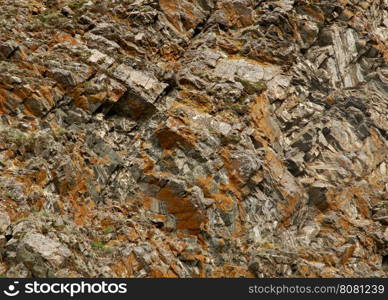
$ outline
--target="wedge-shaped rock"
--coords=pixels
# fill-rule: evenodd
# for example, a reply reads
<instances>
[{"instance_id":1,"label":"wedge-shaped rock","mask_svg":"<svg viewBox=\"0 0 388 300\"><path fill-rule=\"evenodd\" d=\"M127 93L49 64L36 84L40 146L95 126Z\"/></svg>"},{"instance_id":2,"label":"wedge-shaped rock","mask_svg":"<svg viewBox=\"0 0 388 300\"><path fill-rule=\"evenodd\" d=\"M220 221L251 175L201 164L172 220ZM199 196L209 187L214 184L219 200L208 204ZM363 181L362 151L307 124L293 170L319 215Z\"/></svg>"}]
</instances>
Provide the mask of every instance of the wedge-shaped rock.
<instances>
[{"instance_id":1,"label":"wedge-shaped rock","mask_svg":"<svg viewBox=\"0 0 388 300\"><path fill-rule=\"evenodd\" d=\"M215 69L215 74L221 77L226 78L233 81L235 77L245 80L253 82L257 82L262 80L267 81L272 79L280 73L280 69L277 67L269 65L261 65L257 63L252 63L246 60L242 59L221 59L218 63Z\"/></svg>"},{"instance_id":2,"label":"wedge-shaped rock","mask_svg":"<svg viewBox=\"0 0 388 300\"><path fill-rule=\"evenodd\" d=\"M127 83L131 91L140 96L152 104L157 98L165 89L169 84L159 82L156 78L144 72L136 70L129 66L121 64L114 70L113 75L118 79Z\"/></svg>"},{"instance_id":3,"label":"wedge-shaped rock","mask_svg":"<svg viewBox=\"0 0 388 300\"><path fill-rule=\"evenodd\" d=\"M156 78L151 75L141 71L136 70L123 64L117 67L113 72L113 76L127 85L127 92L122 96L118 102L114 104L110 113L128 116L136 120L138 119L147 117L155 112L156 108L154 104L157 99L161 95L168 85L168 84L159 82Z\"/></svg>"}]
</instances>

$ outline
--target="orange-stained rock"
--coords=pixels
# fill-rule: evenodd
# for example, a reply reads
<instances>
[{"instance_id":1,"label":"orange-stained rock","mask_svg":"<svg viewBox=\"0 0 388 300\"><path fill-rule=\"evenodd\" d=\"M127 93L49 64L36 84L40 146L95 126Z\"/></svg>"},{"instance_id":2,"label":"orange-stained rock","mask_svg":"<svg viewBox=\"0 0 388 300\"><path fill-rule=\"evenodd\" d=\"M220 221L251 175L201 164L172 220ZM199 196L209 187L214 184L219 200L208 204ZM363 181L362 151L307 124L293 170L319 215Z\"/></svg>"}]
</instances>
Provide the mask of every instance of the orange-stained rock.
<instances>
[{"instance_id":1,"label":"orange-stained rock","mask_svg":"<svg viewBox=\"0 0 388 300\"><path fill-rule=\"evenodd\" d=\"M326 1L176 0L142 1L2 0L0 8L0 181L0 274L4 277L134 277L186 278L251 277L387 277L388 226L387 57L387 18L383 1Z\"/></svg>"}]
</instances>

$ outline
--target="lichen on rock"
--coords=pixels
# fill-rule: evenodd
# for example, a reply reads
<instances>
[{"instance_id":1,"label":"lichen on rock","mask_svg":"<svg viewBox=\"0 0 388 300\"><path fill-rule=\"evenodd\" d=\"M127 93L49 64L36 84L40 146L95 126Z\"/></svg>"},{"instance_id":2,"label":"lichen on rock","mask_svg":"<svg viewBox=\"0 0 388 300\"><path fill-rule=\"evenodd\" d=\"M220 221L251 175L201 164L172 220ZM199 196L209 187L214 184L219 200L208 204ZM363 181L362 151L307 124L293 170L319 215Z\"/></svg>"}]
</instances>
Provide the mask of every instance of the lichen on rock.
<instances>
[{"instance_id":1,"label":"lichen on rock","mask_svg":"<svg viewBox=\"0 0 388 300\"><path fill-rule=\"evenodd\" d=\"M137 277L386 277L388 248L388 135L387 4L381 0L353 1L309 1L194 0L84 1L0 0L0 275L8 277Z\"/></svg>"}]
</instances>

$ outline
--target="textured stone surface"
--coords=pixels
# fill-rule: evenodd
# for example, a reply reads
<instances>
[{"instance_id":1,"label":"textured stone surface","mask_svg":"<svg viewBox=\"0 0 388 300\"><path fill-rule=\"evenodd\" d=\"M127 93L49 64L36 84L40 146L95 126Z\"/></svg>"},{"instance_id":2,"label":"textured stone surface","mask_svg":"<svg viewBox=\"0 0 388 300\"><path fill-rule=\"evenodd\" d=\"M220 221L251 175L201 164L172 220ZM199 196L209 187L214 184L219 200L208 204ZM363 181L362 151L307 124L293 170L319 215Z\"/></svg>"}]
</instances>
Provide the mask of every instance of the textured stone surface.
<instances>
[{"instance_id":1,"label":"textured stone surface","mask_svg":"<svg viewBox=\"0 0 388 300\"><path fill-rule=\"evenodd\" d=\"M50 275L48 272L57 269L63 265L68 257L71 256L71 252L67 247L62 245L58 242L44 236L44 235L37 233L27 233L20 241L17 247L17 259L25 264L31 271L34 276L43 277ZM46 261L50 266L44 266Z\"/></svg>"},{"instance_id":2,"label":"textured stone surface","mask_svg":"<svg viewBox=\"0 0 388 300\"><path fill-rule=\"evenodd\" d=\"M383 0L343 1L160 0L82 1L0 0L0 275L13 277L386 277L388 249L388 129L387 4Z\"/></svg>"}]
</instances>

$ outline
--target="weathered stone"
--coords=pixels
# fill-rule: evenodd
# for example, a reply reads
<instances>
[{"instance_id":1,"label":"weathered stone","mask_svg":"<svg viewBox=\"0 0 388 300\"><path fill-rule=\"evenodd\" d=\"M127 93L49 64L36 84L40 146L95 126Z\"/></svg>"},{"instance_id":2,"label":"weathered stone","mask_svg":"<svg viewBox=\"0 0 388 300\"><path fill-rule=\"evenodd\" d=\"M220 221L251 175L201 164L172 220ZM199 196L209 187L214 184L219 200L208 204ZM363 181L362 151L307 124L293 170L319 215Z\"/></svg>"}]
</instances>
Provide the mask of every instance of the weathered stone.
<instances>
[{"instance_id":1,"label":"weathered stone","mask_svg":"<svg viewBox=\"0 0 388 300\"><path fill-rule=\"evenodd\" d=\"M96 65L101 68L108 68L114 63L114 59L102 53L96 49L92 49L91 53L92 53L90 57L88 58L88 62L89 62Z\"/></svg>"},{"instance_id":2,"label":"weathered stone","mask_svg":"<svg viewBox=\"0 0 388 300\"><path fill-rule=\"evenodd\" d=\"M113 72L113 74L117 79L125 82L128 86L132 93L135 93L144 98L147 102L153 103L157 98L165 89L168 85L164 83L161 83L156 79L144 72L139 71L132 68L123 64L117 67Z\"/></svg>"},{"instance_id":3,"label":"weathered stone","mask_svg":"<svg viewBox=\"0 0 388 300\"><path fill-rule=\"evenodd\" d=\"M52 75L55 80L62 84L66 87L72 87L76 85L77 83L75 76L71 71L60 69L54 68L56 69L51 70Z\"/></svg>"},{"instance_id":4,"label":"weathered stone","mask_svg":"<svg viewBox=\"0 0 388 300\"><path fill-rule=\"evenodd\" d=\"M20 242L17 248L17 256L18 260L24 263L34 276L43 277L47 277L51 268L58 268L62 266L71 255L70 249L58 242L38 233L27 233Z\"/></svg>"},{"instance_id":5,"label":"weathered stone","mask_svg":"<svg viewBox=\"0 0 388 300\"><path fill-rule=\"evenodd\" d=\"M383 1L255 1L249 0L81 1L3 0L0 6L0 227L0 274L11 277L387 277L388 122L387 17Z\"/></svg>"},{"instance_id":6,"label":"weathered stone","mask_svg":"<svg viewBox=\"0 0 388 300\"><path fill-rule=\"evenodd\" d=\"M19 48L19 46L16 42L12 41L7 41L3 43L0 43L0 54L1 54L3 59L5 59L9 58L12 54L13 53Z\"/></svg>"},{"instance_id":7,"label":"weathered stone","mask_svg":"<svg viewBox=\"0 0 388 300\"><path fill-rule=\"evenodd\" d=\"M104 50L108 52L115 52L119 50L120 46L114 41L108 39L102 36L93 34L94 33L87 33L85 36L88 42L88 46L92 48L98 48L102 51Z\"/></svg>"},{"instance_id":8,"label":"weathered stone","mask_svg":"<svg viewBox=\"0 0 388 300\"><path fill-rule=\"evenodd\" d=\"M11 223L10 217L9 217L8 213L4 212L0 212L0 233L3 234Z\"/></svg>"},{"instance_id":9,"label":"weathered stone","mask_svg":"<svg viewBox=\"0 0 388 300\"><path fill-rule=\"evenodd\" d=\"M252 82L269 81L281 72L277 66L271 66L261 65L257 63L251 63L243 59L236 59L238 60L230 59L224 59L219 61L214 71L216 75L232 80L236 77L240 79Z\"/></svg>"}]
</instances>

